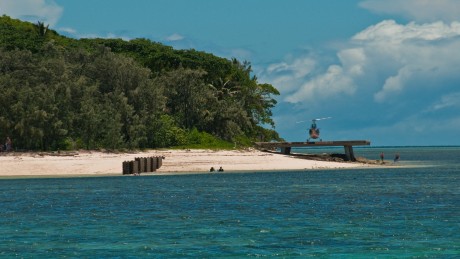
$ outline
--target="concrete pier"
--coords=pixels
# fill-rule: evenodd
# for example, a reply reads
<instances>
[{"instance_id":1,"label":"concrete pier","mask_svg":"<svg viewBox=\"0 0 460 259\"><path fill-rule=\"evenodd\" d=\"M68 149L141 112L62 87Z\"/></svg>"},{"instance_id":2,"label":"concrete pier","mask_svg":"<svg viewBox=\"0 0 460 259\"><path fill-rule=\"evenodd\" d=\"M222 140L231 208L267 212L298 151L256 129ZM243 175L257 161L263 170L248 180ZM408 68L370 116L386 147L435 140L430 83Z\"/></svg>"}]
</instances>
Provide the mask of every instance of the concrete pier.
<instances>
[{"instance_id":1,"label":"concrete pier","mask_svg":"<svg viewBox=\"0 0 460 259\"><path fill-rule=\"evenodd\" d=\"M280 148L282 154L290 154L292 147L315 147L338 146L343 146L345 153L347 161L356 161L353 150L353 146L366 146L370 145L370 141L364 140L350 140L348 141L327 141L305 142L255 142L255 147L259 149L268 150L272 150L276 148Z\"/></svg>"}]
</instances>

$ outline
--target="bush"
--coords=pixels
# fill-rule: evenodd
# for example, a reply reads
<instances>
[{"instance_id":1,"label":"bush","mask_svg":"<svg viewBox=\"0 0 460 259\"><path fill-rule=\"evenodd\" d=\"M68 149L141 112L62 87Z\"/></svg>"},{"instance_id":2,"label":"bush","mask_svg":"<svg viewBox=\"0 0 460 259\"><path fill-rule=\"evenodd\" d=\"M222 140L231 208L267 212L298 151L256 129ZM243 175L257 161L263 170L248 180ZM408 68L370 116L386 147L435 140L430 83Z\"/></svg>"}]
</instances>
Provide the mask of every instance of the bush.
<instances>
[{"instance_id":1,"label":"bush","mask_svg":"<svg viewBox=\"0 0 460 259\"><path fill-rule=\"evenodd\" d=\"M220 139L206 132L201 132L199 131L195 128L194 128L188 132L187 137L187 144L182 147L193 148L198 148L219 149L229 149L233 148L233 144L229 142Z\"/></svg>"}]
</instances>

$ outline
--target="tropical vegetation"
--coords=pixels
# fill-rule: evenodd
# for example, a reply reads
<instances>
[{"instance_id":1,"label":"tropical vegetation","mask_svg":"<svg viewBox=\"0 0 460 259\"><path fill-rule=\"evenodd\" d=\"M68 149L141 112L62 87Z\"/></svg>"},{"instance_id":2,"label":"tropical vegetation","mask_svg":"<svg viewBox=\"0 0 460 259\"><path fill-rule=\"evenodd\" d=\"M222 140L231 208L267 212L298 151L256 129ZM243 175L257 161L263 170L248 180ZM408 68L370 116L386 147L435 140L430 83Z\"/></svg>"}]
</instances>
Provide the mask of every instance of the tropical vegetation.
<instances>
[{"instance_id":1,"label":"tropical vegetation","mask_svg":"<svg viewBox=\"0 0 460 259\"><path fill-rule=\"evenodd\" d=\"M272 117L272 109L276 104L275 96L280 94L271 84L261 84L253 74L250 63L227 59L197 50L176 50L171 47L145 39L135 39L127 41L120 39L75 39L62 36L40 21L35 24L1 16L0 24L0 137L12 137L16 149L33 150L102 149L121 149L154 148L181 146L247 146L256 140L279 140Z\"/></svg>"}]
</instances>

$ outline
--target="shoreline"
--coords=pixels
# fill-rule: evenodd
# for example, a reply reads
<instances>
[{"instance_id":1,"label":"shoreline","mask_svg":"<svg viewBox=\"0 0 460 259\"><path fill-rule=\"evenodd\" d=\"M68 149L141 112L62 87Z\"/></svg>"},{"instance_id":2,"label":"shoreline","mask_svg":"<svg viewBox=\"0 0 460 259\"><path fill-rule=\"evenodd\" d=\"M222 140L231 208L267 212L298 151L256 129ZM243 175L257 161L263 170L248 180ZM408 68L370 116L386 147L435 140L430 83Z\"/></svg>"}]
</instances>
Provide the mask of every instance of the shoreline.
<instances>
[{"instance_id":1,"label":"shoreline","mask_svg":"<svg viewBox=\"0 0 460 259\"><path fill-rule=\"evenodd\" d=\"M144 173L140 175L173 175L217 173L238 173L272 171L294 171L317 170L375 168L398 167L398 165L377 164L361 162L325 161L321 159L302 158L297 154L287 155L250 149L246 150L214 150L196 149L188 150L151 150L135 152L115 153L82 150L73 152L47 153L43 152L19 153L0 153L0 179L23 178L32 178L41 177L45 178L62 177L122 176L122 162L132 160L136 157L165 156L162 167L153 173ZM210 167L219 168L221 165L225 172L209 172Z\"/></svg>"}]
</instances>

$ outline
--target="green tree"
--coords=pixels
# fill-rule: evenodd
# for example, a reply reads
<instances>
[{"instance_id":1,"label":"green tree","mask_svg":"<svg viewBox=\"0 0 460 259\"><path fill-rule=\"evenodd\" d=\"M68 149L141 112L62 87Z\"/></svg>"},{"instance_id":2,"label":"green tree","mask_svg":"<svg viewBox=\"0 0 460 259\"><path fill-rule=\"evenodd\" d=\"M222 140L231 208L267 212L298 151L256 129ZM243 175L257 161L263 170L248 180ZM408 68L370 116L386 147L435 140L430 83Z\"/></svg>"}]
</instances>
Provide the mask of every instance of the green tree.
<instances>
[{"instance_id":1,"label":"green tree","mask_svg":"<svg viewBox=\"0 0 460 259\"><path fill-rule=\"evenodd\" d=\"M187 144L187 134L185 130L177 126L173 118L167 115L162 115L159 119L154 122L153 141L153 147L159 148L163 147L167 147L176 146Z\"/></svg>"},{"instance_id":2,"label":"green tree","mask_svg":"<svg viewBox=\"0 0 460 259\"><path fill-rule=\"evenodd\" d=\"M82 139L86 149L96 148L97 139L99 130L102 128L103 118L102 109L99 99L99 94L97 90L97 85L90 86L83 87L83 95L81 100L80 109L77 118L76 125L79 130L80 134L75 136Z\"/></svg>"},{"instance_id":3,"label":"green tree","mask_svg":"<svg viewBox=\"0 0 460 259\"><path fill-rule=\"evenodd\" d=\"M145 39L137 39L126 41L119 39L71 39L59 35L42 22L33 24L1 16L0 21L0 116L0 133L13 137L16 147L23 149L41 149L48 150L69 148L69 143L81 143L80 148L136 148L163 147L186 144L194 139L186 136L193 135L203 139L212 139L208 133L215 137L229 141L249 142L259 138L278 138L272 118L272 109L277 104L273 96L280 94L272 85L258 82L249 62L240 62L235 59L229 60L196 50L175 50L171 47Z\"/></svg>"},{"instance_id":4,"label":"green tree","mask_svg":"<svg viewBox=\"0 0 460 259\"><path fill-rule=\"evenodd\" d=\"M176 119L180 126L186 129L190 129L199 123L200 113L200 109L205 101L202 97L204 96L207 89L202 78L206 74L205 71L188 69L180 67L179 69L171 71L165 74L161 79L167 100L166 106L169 111Z\"/></svg>"},{"instance_id":5,"label":"green tree","mask_svg":"<svg viewBox=\"0 0 460 259\"><path fill-rule=\"evenodd\" d=\"M42 37L45 37L47 32L48 32L48 29L49 25L47 25L45 26L44 22L39 21L35 24L37 31L38 35Z\"/></svg>"}]
</instances>

